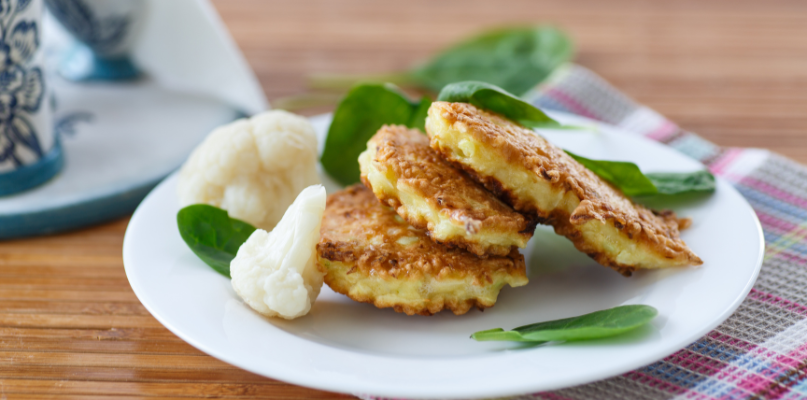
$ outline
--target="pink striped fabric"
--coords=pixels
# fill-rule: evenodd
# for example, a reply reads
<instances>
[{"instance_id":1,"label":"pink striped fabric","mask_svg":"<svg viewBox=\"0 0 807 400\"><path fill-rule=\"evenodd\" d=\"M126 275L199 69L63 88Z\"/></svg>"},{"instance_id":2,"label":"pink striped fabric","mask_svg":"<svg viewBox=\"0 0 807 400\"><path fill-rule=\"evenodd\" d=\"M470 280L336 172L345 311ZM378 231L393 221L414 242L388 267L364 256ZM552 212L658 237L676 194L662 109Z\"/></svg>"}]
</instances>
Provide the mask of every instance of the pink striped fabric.
<instances>
[{"instance_id":1,"label":"pink striped fabric","mask_svg":"<svg viewBox=\"0 0 807 400\"><path fill-rule=\"evenodd\" d=\"M762 224L767 246L766 258L758 282L738 311L719 327L688 347L656 363L616 378L548 393L527 394L518 398L547 399L560 397L571 399L799 399L807 397L807 168L780 156L762 151L737 148L721 148L677 127L674 123L662 118L649 118L640 124L634 120L644 114L644 109L587 69L573 65L556 72L539 90L532 102L542 108L575 113L616 125L630 120L635 133L665 143L702 162L715 174L727 177L755 208ZM631 390L613 390L628 383Z\"/></svg>"}]
</instances>

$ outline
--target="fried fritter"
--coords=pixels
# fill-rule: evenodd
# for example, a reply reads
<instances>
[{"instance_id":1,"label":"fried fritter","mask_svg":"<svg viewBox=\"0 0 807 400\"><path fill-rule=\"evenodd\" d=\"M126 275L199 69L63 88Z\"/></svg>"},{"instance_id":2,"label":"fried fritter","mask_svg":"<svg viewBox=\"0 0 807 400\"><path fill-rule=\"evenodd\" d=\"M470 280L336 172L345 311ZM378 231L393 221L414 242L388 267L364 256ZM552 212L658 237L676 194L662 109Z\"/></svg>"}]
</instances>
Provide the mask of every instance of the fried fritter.
<instances>
[{"instance_id":1,"label":"fried fritter","mask_svg":"<svg viewBox=\"0 0 807 400\"><path fill-rule=\"evenodd\" d=\"M539 222L553 225L557 233L570 239L579 250L587 254L601 264L610 267L627 276L637 269L650 269L702 264L702 260L693 253L679 237L679 228L683 228L689 220L679 220L672 211L654 212L631 201L628 197L534 132L498 115L481 110L469 104L459 103L434 102L429 110L426 127L433 148L520 212L532 214L539 218Z\"/></svg>"},{"instance_id":2,"label":"fried fritter","mask_svg":"<svg viewBox=\"0 0 807 400\"><path fill-rule=\"evenodd\" d=\"M325 274L325 282L335 291L346 295L356 301L370 303L380 308L392 307L395 311L409 314L431 315L446 308L461 316L474 306L482 309L494 306L500 290L506 283L513 287L526 285L527 280L523 256L514 249L506 256L492 256L482 259L460 248L450 248L430 240L424 231L412 227L393 211L379 202L371 191L359 184L329 195L321 229L321 239L317 247L317 265Z\"/></svg>"},{"instance_id":3,"label":"fried fritter","mask_svg":"<svg viewBox=\"0 0 807 400\"><path fill-rule=\"evenodd\" d=\"M495 255L504 256L510 253L514 246L525 248L534 231L536 223L525 218L445 160L429 146L429 138L419 131L401 126L383 126L368 143L368 149L360 155L361 179L375 194L377 198L395 209L401 217L414 227L427 230L431 239L451 247L455 246L463 248L479 256Z\"/></svg>"}]
</instances>

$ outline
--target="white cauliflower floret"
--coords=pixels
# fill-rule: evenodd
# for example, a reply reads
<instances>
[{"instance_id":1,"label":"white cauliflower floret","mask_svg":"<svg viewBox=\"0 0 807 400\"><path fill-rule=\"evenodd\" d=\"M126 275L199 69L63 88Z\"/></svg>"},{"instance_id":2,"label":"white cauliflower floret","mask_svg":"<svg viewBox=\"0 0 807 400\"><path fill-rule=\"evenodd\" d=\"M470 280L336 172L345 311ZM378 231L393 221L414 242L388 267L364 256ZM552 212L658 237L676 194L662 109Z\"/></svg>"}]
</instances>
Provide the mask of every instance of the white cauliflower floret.
<instances>
[{"instance_id":1,"label":"white cauliflower floret","mask_svg":"<svg viewBox=\"0 0 807 400\"><path fill-rule=\"evenodd\" d=\"M193 152L180 171L178 191L181 206L200 203L209 204L227 210L230 216L250 223L259 228L270 230L276 225L289 205L303 188L320 182L316 171L317 155L317 141L314 129L307 119L285 111L273 110L245 119L241 119L215 129Z\"/></svg>"},{"instance_id":2,"label":"white cauliflower floret","mask_svg":"<svg viewBox=\"0 0 807 400\"><path fill-rule=\"evenodd\" d=\"M293 319L307 314L319 294L323 281L323 273L319 271L316 265L316 246L320 238L320 226L326 203L326 191L322 185L314 185L303 190L286 212L273 231L268 233L261 229L256 230L239 249L235 258L231 261L230 270L234 291L252 308L265 316L277 316L287 319Z\"/></svg>"}]
</instances>

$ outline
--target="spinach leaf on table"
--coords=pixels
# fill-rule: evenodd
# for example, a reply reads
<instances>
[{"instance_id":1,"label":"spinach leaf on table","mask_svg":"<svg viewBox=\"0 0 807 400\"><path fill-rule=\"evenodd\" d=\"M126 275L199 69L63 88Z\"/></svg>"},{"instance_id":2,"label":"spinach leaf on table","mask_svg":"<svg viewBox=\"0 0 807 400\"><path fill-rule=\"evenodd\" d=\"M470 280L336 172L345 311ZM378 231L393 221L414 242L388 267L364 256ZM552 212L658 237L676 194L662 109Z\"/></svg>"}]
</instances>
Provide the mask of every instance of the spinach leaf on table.
<instances>
[{"instance_id":1,"label":"spinach leaf on table","mask_svg":"<svg viewBox=\"0 0 807 400\"><path fill-rule=\"evenodd\" d=\"M226 277L230 278L230 263L236 255L239 248L257 228L243 221L229 217L227 211L205 204L196 204L182 208L177 215L177 222L181 237L195 254L213 269Z\"/></svg>"},{"instance_id":2,"label":"spinach leaf on table","mask_svg":"<svg viewBox=\"0 0 807 400\"><path fill-rule=\"evenodd\" d=\"M542 81L558 66L570 60L573 54L573 47L570 39L561 31L551 26L523 26L520 27L501 28L486 32L468 39L448 48L427 63L409 72L416 82L437 92L450 83L473 80L487 82L502 88L509 92L522 95Z\"/></svg>"},{"instance_id":3,"label":"spinach leaf on table","mask_svg":"<svg viewBox=\"0 0 807 400\"><path fill-rule=\"evenodd\" d=\"M476 332L471 337L478 341L508 341L533 342L588 340L610 337L633 330L651 321L658 313L655 308L645 305L626 305L569 318L537 323L518 327L510 331L505 331L500 328Z\"/></svg>"},{"instance_id":4,"label":"spinach leaf on table","mask_svg":"<svg viewBox=\"0 0 807 400\"><path fill-rule=\"evenodd\" d=\"M560 128L561 124L556 121L535 106L496 86L488 83L477 81L455 82L444 87L438 97L437 101L469 103L479 108L497 113L526 127L535 128Z\"/></svg>"},{"instance_id":5,"label":"spinach leaf on table","mask_svg":"<svg viewBox=\"0 0 807 400\"><path fill-rule=\"evenodd\" d=\"M358 157L366 148L367 141L384 125L404 125L411 128L417 128L425 132L425 123L426 113L431 102L427 97L417 101L412 101L396 87L390 84L360 84L350 90L338 106L333 116L326 140L321 162L326 172L344 186L360 181Z\"/></svg>"},{"instance_id":6,"label":"spinach leaf on table","mask_svg":"<svg viewBox=\"0 0 807 400\"><path fill-rule=\"evenodd\" d=\"M311 87L323 89L344 89L360 82L390 82L405 86L413 86L438 92L445 86L451 83L471 80L487 82L503 88L509 92L522 95L535 87L559 66L569 61L574 53L572 42L564 32L551 26L534 25L526 26L495 28L462 41L447 48L425 63L408 71L361 76L320 75L311 77Z\"/></svg>"}]
</instances>

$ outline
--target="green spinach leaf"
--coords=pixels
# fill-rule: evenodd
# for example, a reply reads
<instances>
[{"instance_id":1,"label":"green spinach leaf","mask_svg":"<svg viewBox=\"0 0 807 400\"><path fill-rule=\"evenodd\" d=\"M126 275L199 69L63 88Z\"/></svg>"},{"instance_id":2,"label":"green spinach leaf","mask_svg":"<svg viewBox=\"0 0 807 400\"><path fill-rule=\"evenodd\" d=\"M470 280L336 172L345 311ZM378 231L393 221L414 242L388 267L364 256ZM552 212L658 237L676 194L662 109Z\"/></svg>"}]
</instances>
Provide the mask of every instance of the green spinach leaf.
<instances>
[{"instance_id":1,"label":"green spinach leaf","mask_svg":"<svg viewBox=\"0 0 807 400\"><path fill-rule=\"evenodd\" d=\"M569 318L544 322L522 326L508 332L500 328L473 333L471 337L478 341L509 341L532 342L588 340L610 337L621 334L637 328L651 321L658 313L655 308L644 305L626 305Z\"/></svg>"},{"instance_id":2,"label":"green spinach leaf","mask_svg":"<svg viewBox=\"0 0 807 400\"><path fill-rule=\"evenodd\" d=\"M715 177L707 170L701 170L690 173L649 173L645 174L658 190L658 194L667 195L673 195L687 193L713 193L716 187Z\"/></svg>"},{"instance_id":3,"label":"green spinach leaf","mask_svg":"<svg viewBox=\"0 0 807 400\"><path fill-rule=\"evenodd\" d=\"M466 81L449 84L445 86L438 96L438 101L469 103L479 108L497 113L526 127L535 128L560 128L561 124L551 118L538 108L522 100L516 96L496 86L481 81Z\"/></svg>"},{"instance_id":4,"label":"green spinach leaf","mask_svg":"<svg viewBox=\"0 0 807 400\"><path fill-rule=\"evenodd\" d=\"M648 177L644 175L636 164L630 162L598 160L590 159L580 156L568 151L565 152L570 156L597 175L609 182L619 189L627 196L638 196L653 195L658 193L658 189Z\"/></svg>"},{"instance_id":5,"label":"green spinach leaf","mask_svg":"<svg viewBox=\"0 0 807 400\"><path fill-rule=\"evenodd\" d=\"M512 93L522 95L534 88L559 66L569 61L574 53L572 42L564 32L551 26L536 25L515 27L498 28L481 33L451 46L420 66L408 71L369 75L353 75L321 74L310 77L310 86L314 88L333 90L345 89L361 82L389 82L408 87L414 86L438 92L445 86L451 83L471 80L487 82L503 88Z\"/></svg>"},{"instance_id":6,"label":"green spinach leaf","mask_svg":"<svg viewBox=\"0 0 807 400\"><path fill-rule=\"evenodd\" d=\"M425 133L426 132L425 125L426 119L428 115L428 111L431 105L432 101L427 97L423 97L418 104L413 113L409 121L406 125L411 128L415 128Z\"/></svg>"},{"instance_id":7,"label":"green spinach leaf","mask_svg":"<svg viewBox=\"0 0 807 400\"><path fill-rule=\"evenodd\" d=\"M230 263L237 253L238 249L257 228L243 221L229 217L226 211L216 207L204 204L196 204L182 208L177 215L177 222L181 237L195 254L207 264L222 275L230 278Z\"/></svg>"},{"instance_id":8,"label":"green spinach leaf","mask_svg":"<svg viewBox=\"0 0 807 400\"><path fill-rule=\"evenodd\" d=\"M524 337L521 333L514 330L510 331L506 331L501 328L492 329L476 332L470 337L478 341L502 341L525 342L542 343L547 341L537 341Z\"/></svg>"},{"instance_id":9,"label":"green spinach leaf","mask_svg":"<svg viewBox=\"0 0 807 400\"><path fill-rule=\"evenodd\" d=\"M558 66L570 60L573 54L573 47L570 39L561 31L551 26L528 26L496 29L468 39L445 50L424 65L409 72L415 81L437 92L450 83L473 80L486 82L500 87L509 92L522 95L542 81Z\"/></svg>"},{"instance_id":10,"label":"green spinach leaf","mask_svg":"<svg viewBox=\"0 0 807 400\"><path fill-rule=\"evenodd\" d=\"M411 101L396 86L389 84L360 84L351 89L336 109L327 136L321 162L327 173L343 185L349 185L360 181L358 157L366 148L367 141L384 125L403 125L425 131L424 125L427 111L431 102L428 98L423 98L419 102Z\"/></svg>"},{"instance_id":11,"label":"green spinach leaf","mask_svg":"<svg viewBox=\"0 0 807 400\"><path fill-rule=\"evenodd\" d=\"M689 173L642 173L638 166L631 162L596 160L583 157L568 151L565 152L594 173L612 184L629 196L675 195L687 193L710 193L714 191L716 186L715 178L707 169Z\"/></svg>"}]
</instances>

